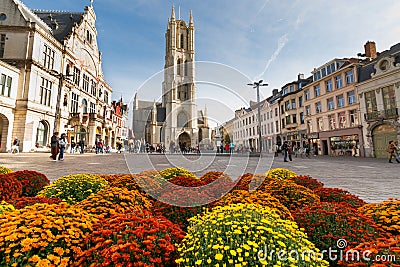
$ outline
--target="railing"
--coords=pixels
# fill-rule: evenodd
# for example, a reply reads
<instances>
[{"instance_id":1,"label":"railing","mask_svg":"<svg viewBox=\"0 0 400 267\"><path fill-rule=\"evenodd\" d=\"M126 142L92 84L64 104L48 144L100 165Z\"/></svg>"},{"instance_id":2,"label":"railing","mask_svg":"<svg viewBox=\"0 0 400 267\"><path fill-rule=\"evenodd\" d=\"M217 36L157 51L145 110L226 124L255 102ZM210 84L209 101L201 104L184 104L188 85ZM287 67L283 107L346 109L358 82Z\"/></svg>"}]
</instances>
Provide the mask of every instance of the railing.
<instances>
[{"instance_id":1,"label":"railing","mask_svg":"<svg viewBox=\"0 0 400 267\"><path fill-rule=\"evenodd\" d=\"M379 111L375 111L371 112L365 114L365 120L367 121L371 121L375 120L384 119L397 118L398 116L398 109L396 108L391 108L393 109L388 109Z\"/></svg>"},{"instance_id":2,"label":"railing","mask_svg":"<svg viewBox=\"0 0 400 267\"><path fill-rule=\"evenodd\" d=\"M396 108L391 108L393 109L388 109L384 111L385 117L386 118L397 118L398 116L398 109Z\"/></svg>"}]
</instances>

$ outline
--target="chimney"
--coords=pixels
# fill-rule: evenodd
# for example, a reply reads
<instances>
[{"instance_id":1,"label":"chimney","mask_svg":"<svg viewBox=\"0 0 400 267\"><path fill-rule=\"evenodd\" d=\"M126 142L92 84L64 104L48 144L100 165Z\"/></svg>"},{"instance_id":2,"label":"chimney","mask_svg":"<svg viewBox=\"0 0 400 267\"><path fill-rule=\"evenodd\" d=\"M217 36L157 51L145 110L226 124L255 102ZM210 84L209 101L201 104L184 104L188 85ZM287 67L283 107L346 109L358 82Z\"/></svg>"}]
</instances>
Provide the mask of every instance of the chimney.
<instances>
[{"instance_id":1,"label":"chimney","mask_svg":"<svg viewBox=\"0 0 400 267\"><path fill-rule=\"evenodd\" d=\"M272 94L273 92L273 96L276 96L278 94L279 90L277 89L273 89Z\"/></svg>"},{"instance_id":2,"label":"chimney","mask_svg":"<svg viewBox=\"0 0 400 267\"><path fill-rule=\"evenodd\" d=\"M298 80L304 79L304 74L300 73L298 75Z\"/></svg>"},{"instance_id":3,"label":"chimney","mask_svg":"<svg viewBox=\"0 0 400 267\"><path fill-rule=\"evenodd\" d=\"M368 58L375 59L377 57L376 46L375 42L371 41L369 41L364 45L365 51L365 56Z\"/></svg>"}]
</instances>

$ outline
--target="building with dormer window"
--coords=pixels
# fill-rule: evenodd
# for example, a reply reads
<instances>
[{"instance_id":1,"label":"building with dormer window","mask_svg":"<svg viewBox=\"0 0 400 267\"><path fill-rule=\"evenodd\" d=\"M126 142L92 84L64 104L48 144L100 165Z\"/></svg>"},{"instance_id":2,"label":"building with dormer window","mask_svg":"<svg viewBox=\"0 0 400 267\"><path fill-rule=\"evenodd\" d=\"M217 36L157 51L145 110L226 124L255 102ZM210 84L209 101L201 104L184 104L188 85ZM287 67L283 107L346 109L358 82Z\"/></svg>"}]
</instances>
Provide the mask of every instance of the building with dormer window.
<instances>
[{"instance_id":1,"label":"building with dormer window","mask_svg":"<svg viewBox=\"0 0 400 267\"><path fill-rule=\"evenodd\" d=\"M359 82L357 86L359 97L361 113L363 114L362 121L365 144L365 152L367 157L387 158L388 154L386 151L389 141L396 141L400 140L400 122L398 109L400 105L400 43L393 46L388 50L378 53L376 51L376 46L374 42L368 42L365 46L365 56L371 60L359 69Z\"/></svg>"},{"instance_id":2,"label":"building with dormer window","mask_svg":"<svg viewBox=\"0 0 400 267\"><path fill-rule=\"evenodd\" d=\"M0 9L2 16L0 23L0 35L1 39L0 56L1 60L16 67L20 72L15 108L12 135L17 136L21 141L21 151L28 152L48 145L51 136L54 131L67 134L69 142L77 142L83 138L86 145L90 146L94 144L96 137L101 137L106 145L115 146L115 131L113 127L111 102L112 88L105 81L102 69L102 57L97 44L96 15L93 8L92 3L81 12L31 10L18 0L3 0Z\"/></svg>"}]
</instances>

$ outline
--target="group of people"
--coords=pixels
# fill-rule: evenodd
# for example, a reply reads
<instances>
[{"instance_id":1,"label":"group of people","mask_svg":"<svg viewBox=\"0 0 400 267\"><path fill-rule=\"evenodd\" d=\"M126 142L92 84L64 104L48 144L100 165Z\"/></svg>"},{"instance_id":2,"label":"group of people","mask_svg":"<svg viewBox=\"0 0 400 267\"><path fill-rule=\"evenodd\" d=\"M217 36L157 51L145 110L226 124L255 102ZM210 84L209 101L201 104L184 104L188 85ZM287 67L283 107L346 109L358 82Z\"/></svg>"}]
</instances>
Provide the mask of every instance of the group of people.
<instances>
[{"instance_id":1,"label":"group of people","mask_svg":"<svg viewBox=\"0 0 400 267\"><path fill-rule=\"evenodd\" d=\"M57 161L57 157L58 155L58 160L63 161L64 159L64 154L67 143L66 136L66 134L64 133L59 137L58 138L59 133L58 132L54 132L52 137L51 138L51 143L50 141L51 149L51 154L50 158L54 161Z\"/></svg>"},{"instance_id":2,"label":"group of people","mask_svg":"<svg viewBox=\"0 0 400 267\"><path fill-rule=\"evenodd\" d=\"M12 144L11 149L11 153L16 154L20 153L19 152L19 148L20 142L18 138L19 137L15 137Z\"/></svg>"},{"instance_id":3,"label":"group of people","mask_svg":"<svg viewBox=\"0 0 400 267\"><path fill-rule=\"evenodd\" d=\"M298 150L296 146L292 146L288 141L284 141L284 142L281 147L281 150L284 156L284 162L288 162L293 160L292 156L294 153L296 158L297 156ZM307 143L306 143L303 148L305 155L308 158L310 158L310 145ZM275 155L277 155L276 153Z\"/></svg>"},{"instance_id":4,"label":"group of people","mask_svg":"<svg viewBox=\"0 0 400 267\"><path fill-rule=\"evenodd\" d=\"M395 141L391 140L390 142L389 140L389 145L387 149L387 151L389 154L389 163L393 163L392 161L393 157L397 162L398 163L400 163L400 148L398 142L399 141Z\"/></svg>"}]
</instances>

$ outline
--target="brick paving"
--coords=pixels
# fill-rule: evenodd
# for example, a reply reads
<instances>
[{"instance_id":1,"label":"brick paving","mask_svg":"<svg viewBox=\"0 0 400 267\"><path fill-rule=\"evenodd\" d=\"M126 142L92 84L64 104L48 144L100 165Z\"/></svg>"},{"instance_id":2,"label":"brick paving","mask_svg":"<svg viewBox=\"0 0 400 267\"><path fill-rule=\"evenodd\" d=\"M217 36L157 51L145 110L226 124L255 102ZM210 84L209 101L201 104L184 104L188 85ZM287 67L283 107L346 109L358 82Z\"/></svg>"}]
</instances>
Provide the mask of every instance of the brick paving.
<instances>
[{"instance_id":1,"label":"brick paving","mask_svg":"<svg viewBox=\"0 0 400 267\"><path fill-rule=\"evenodd\" d=\"M270 168L284 167L292 170L299 174L309 175L323 182L326 187L338 187L349 191L359 196L367 202L376 202L392 198L400 198L400 164L395 163L391 164L382 159L343 157L328 157L294 158L293 162L283 162L282 156L277 157L265 156L261 158L236 155L230 156L216 156L212 154L194 155L183 156L179 154L170 155L148 154L107 154L101 155L91 154L66 154L64 161L53 162L49 158L49 153L22 153L17 155L5 154L0 154L0 164L15 170L34 170L44 173L52 181L63 175L79 173L103 173L107 174L126 173L137 173L144 170L155 169L160 170L173 166L182 166L192 171L199 176L209 171L223 171L235 179L245 172L256 173L264 173Z\"/></svg>"}]
</instances>

